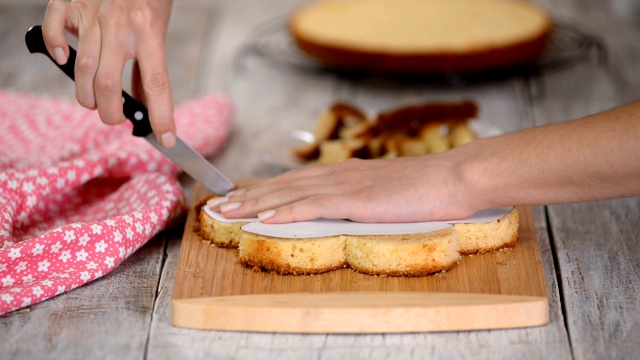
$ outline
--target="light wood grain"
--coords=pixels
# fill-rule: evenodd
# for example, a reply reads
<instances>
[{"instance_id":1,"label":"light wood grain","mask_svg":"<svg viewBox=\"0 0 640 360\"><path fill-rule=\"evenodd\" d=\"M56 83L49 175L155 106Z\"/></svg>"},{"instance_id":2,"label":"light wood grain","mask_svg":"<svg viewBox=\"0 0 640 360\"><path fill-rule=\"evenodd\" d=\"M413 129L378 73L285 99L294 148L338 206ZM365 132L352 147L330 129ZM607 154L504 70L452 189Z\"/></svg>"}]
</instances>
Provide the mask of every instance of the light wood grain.
<instances>
[{"instance_id":1,"label":"light wood grain","mask_svg":"<svg viewBox=\"0 0 640 360\"><path fill-rule=\"evenodd\" d=\"M25 310L0 318L2 328L1 345L1 359L86 359L90 358L115 359L124 357L137 358L144 357L153 306L157 288L157 275L162 265L162 255L165 244L164 236L158 236L107 275L84 286L62 294L44 302L31 306Z\"/></svg>"},{"instance_id":2,"label":"light wood grain","mask_svg":"<svg viewBox=\"0 0 640 360\"><path fill-rule=\"evenodd\" d=\"M568 331L574 355L577 359L618 359L637 358L640 340L640 319L636 316L640 311L640 198L632 198L588 203L548 207L553 250L555 251ZM640 6L638 2L597 1L585 6L581 0L566 1L558 10L558 15L597 33L608 44L609 62L602 65L587 62L561 72L543 76L545 96L532 103L536 123L540 125L580 117L619 105L638 97L640 93L640 73L637 66L640 53L640 42L625 40L638 37L638 21L615 12L615 3ZM544 1L549 7L558 2Z\"/></svg>"},{"instance_id":3,"label":"light wood grain","mask_svg":"<svg viewBox=\"0 0 640 360\"><path fill-rule=\"evenodd\" d=\"M548 305L546 297L536 297L478 294L423 292L366 292L299 293L227 296L173 300L172 306L172 321L174 326L212 330L307 333L387 333L500 329L545 325L548 321Z\"/></svg>"}]
</instances>

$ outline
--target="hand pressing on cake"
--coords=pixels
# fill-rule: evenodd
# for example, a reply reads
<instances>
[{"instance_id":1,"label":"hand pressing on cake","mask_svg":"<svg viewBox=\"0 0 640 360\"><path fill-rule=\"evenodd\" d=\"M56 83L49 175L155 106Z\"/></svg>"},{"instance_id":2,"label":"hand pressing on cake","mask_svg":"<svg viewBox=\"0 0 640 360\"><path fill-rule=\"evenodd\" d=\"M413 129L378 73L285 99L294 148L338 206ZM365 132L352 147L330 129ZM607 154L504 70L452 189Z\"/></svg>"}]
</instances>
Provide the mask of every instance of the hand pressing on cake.
<instances>
[{"instance_id":1,"label":"hand pressing on cake","mask_svg":"<svg viewBox=\"0 0 640 360\"><path fill-rule=\"evenodd\" d=\"M291 171L265 182L258 186L231 192L227 197L213 200L210 205L214 210L218 210L228 217L248 217L258 215L261 221L269 223L278 223L307 220L317 218L348 219L360 222L403 222L465 218L480 209L469 203L462 203L469 197L461 190L467 188L461 184L462 178L458 176L459 170L449 157L438 154L426 157L414 157L372 160L351 159L333 166L317 167Z\"/></svg>"},{"instance_id":2,"label":"hand pressing on cake","mask_svg":"<svg viewBox=\"0 0 640 360\"><path fill-rule=\"evenodd\" d=\"M166 62L164 43L173 0L73 0L69 2L62 0L51 0L47 8L42 25L44 40L50 55L60 64L64 64L68 61L69 49L65 34L65 30L78 38L77 58L75 68L76 98L82 106L92 109L97 108L103 122L107 124L118 124L125 121L122 108L122 80L125 64L130 60L134 60L132 76L132 96L148 106L151 125L160 143L166 147L174 146L176 130L173 115L173 104Z\"/></svg>"},{"instance_id":3,"label":"hand pressing on cake","mask_svg":"<svg viewBox=\"0 0 640 360\"><path fill-rule=\"evenodd\" d=\"M627 197L640 195L640 100L616 108L579 119L530 129L505 135L477 140L466 145L441 153L416 157L378 160L349 160L333 166L314 167L291 171L256 186L230 193L227 197L214 200L208 205L229 218L258 216L264 223L282 223L320 218L348 219L361 222L404 222L457 219L466 217L479 210L493 207L515 205L547 205Z\"/></svg>"}]
</instances>

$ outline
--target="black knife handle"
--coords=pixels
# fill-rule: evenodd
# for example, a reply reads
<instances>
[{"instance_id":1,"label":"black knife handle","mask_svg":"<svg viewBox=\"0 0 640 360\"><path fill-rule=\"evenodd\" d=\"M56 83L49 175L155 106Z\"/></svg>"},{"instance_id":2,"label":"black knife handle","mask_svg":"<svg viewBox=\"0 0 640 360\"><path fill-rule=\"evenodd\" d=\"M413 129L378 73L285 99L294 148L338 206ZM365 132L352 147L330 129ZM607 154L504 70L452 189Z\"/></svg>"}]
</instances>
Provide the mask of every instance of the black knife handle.
<instances>
[{"instance_id":1,"label":"black knife handle","mask_svg":"<svg viewBox=\"0 0 640 360\"><path fill-rule=\"evenodd\" d=\"M133 125L133 135L141 137L149 135L152 131L151 125L149 120L147 108L124 91L122 91L123 103L123 111L124 115ZM53 59L46 48L43 37L41 26L33 26L27 32L25 36L26 45L31 53L41 53L45 55L69 77L75 81L74 66L75 68L76 50L69 46L69 57L67 63L60 65Z\"/></svg>"}]
</instances>

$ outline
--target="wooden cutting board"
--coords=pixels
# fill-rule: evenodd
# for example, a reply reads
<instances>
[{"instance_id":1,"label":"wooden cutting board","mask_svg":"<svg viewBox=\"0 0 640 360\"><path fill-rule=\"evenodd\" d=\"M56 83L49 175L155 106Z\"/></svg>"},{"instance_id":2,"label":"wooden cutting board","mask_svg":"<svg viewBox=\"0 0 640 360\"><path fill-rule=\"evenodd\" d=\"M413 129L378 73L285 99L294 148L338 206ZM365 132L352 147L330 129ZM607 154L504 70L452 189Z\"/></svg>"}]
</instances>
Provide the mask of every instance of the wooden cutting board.
<instances>
[{"instance_id":1,"label":"wooden cutting board","mask_svg":"<svg viewBox=\"0 0 640 360\"><path fill-rule=\"evenodd\" d=\"M195 188L188 215L176 272L171 308L173 325L179 327L217 330L310 333L364 333L450 331L526 327L543 325L548 322L548 301L543 270L532 211L527 207L520 207L519 241L515 248L482 255L463 256L459 264L447 272L417 278L372 276L345 269L309 276L287 276L254 271L239 264L237 250L217 248L202 241L198 234L194 206L210 194L198 184Z\"/></svg>"}]
</instances>

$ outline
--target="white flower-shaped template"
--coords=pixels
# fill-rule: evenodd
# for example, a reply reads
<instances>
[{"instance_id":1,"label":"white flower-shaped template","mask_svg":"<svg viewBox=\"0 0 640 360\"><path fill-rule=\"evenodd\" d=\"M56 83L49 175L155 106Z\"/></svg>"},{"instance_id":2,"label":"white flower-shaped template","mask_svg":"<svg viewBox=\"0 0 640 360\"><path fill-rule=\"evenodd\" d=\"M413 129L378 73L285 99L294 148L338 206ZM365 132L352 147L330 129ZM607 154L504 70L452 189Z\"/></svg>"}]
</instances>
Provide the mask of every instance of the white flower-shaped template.
<instances>
[{"instance_id":1,"label":"white flower-shaped template","mask_svg":"<svg viewBox=\"0 0 640 360\"><path fill-rule=\"evenodd\" d=\"M409 223L362 223L345 220L315 219L316 220L282 224L263 224L257 218L227 219L219 213L212 210L206 205L202 208L207 214L217 221L222 222L248 222L241 229L248 232L260 235L281 238L308 238L325 237L341 235L393 235L423 233L440 230L452 227L455 223L486 223L495 221L507 215L513 210L513 206L493 208L480 211L465 219L445 221L415 222Z\"/></svg>"}]
</instances>

